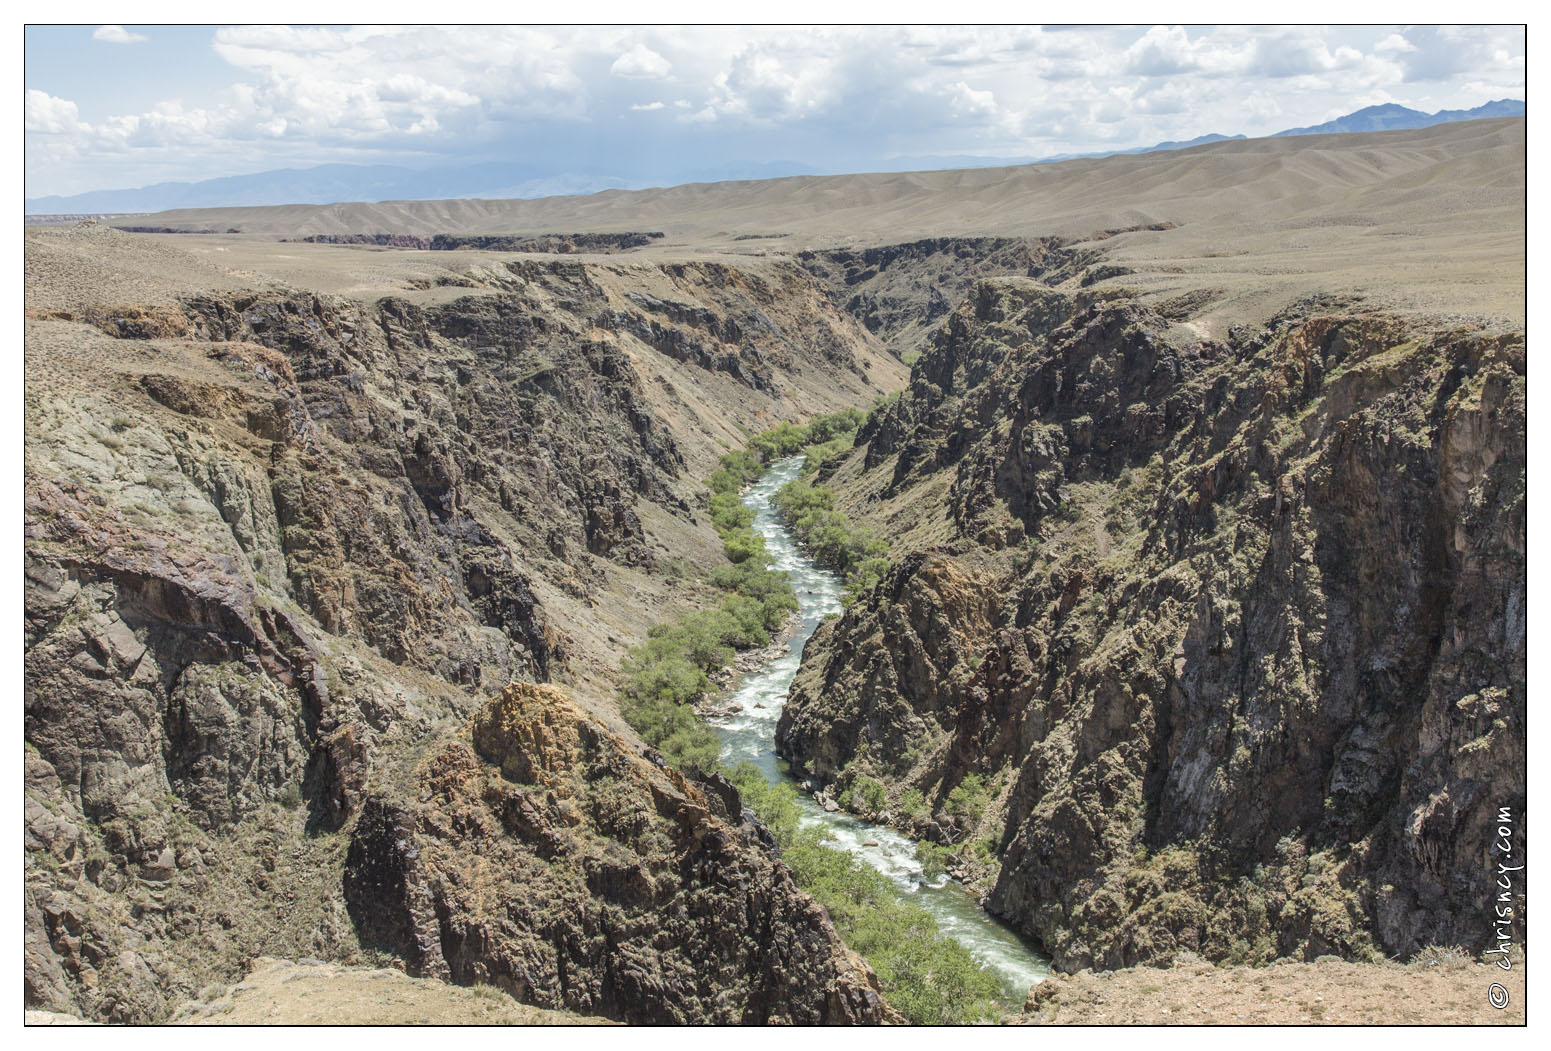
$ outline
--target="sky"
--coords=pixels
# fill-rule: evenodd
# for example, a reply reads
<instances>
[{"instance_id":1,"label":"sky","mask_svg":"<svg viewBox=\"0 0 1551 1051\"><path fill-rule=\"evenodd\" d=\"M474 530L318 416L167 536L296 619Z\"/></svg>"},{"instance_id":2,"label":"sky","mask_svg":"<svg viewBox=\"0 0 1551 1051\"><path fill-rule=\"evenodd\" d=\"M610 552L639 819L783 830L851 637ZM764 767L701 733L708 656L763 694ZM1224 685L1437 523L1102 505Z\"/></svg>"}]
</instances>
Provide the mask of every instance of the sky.
<instances>
[{"instance_id":1,"label":"sky","mask_svg":"<svg viewBox=\"0 0 1551 1051\"><path fill-rule=\"evenodd\" d=\"M842 172L956 165L962 157L1022 159L1131 148L1210 133L1259 135L1319 123L1370 104L1393 102L1429 112L1524 96L1525 38L1521 27L1318 27L679 28L153 27L132 26L28 26L25 36L26 196L35 197L343 162L429 167L501 161L605 185L664 185L744 170Z\"/></svg>"}]
</instances>

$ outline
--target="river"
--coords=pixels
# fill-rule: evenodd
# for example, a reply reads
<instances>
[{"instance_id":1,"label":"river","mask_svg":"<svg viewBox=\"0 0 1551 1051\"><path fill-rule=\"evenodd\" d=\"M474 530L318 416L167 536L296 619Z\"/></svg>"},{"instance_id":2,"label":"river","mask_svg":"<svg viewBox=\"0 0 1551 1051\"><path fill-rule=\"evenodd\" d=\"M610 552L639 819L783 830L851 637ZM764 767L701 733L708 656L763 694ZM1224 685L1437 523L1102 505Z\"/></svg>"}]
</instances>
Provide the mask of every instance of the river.
<instances>
[{"instance_id":1,"label":"river","mask_svg":"<svg viewBox=\"0 0 1551 1051\"><path fill-rule=\"evenodd\" d=\"M777 461L744 495L743 502L756 514L752 529L765 540L772 566L787 573L798 598L800 624L788 640L787 651L745 679L726 705L729 713L710 721L723 741L723 758L730 766L751 759L772 783L792 780L786 763L774 754L774 729L800 662L803 646L824 617L841 612L842 581L807 557L775 513L771 498L778 489L801 474L802 456ZM981 965L999 977L1011 1001L1021 1004L1031 986L1049 974L1048 961L1009 928L985 912L962 885L944 876L928 882L914 855L914 841L896 831L844 813L827 813L808 796L799 792L803 823L826 826L839 847L885 875L933 916L943 932L963 944Z\"/></svg>"}]
</instances>

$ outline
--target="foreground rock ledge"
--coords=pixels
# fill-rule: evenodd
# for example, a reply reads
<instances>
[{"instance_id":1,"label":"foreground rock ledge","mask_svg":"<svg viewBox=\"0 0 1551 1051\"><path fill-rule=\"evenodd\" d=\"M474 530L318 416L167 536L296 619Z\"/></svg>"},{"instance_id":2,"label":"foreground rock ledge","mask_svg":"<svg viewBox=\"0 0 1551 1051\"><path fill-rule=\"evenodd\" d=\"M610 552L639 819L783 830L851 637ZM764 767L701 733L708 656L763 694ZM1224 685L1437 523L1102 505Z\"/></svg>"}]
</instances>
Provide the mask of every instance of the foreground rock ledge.
<instances>
[{"instance_id":1,"label":"foreground rock ledge","mask_svg":"<svg viewBox=\"0 0 1551 1051\"><path fill-rule=\"evenodd\" d=\"M529 1007L512 1001L506 994L487 988L466 989L431 979L417 979L391 968L347 967L314 960L291 961L260 957L251 973L234 987L212 986L203 991L199 1000L183 1005L171 1018L174 1025L569 1025L596 1024L600 1020Z\"/></svg>"},{"instance_id":2,"label":"foreground rock ledge","mask_svg":"<svg viewBox=\"0 0 1551 1051\"><path fill-rule=\"evenodd\" d=\"M366 800L350 846L344 884L347 905L364 942L402 957L412 975L499 987L524 1003L633 1023L842 1024L882 1022L891 1019L868 965L844 947L824 910L794 883L789 871L738 825L742 816L674 771L646 761L554 687L513 683L473 719L470 740L446 742L417 766L403 797L379 792Z\"/></svg>"}]
</instances>

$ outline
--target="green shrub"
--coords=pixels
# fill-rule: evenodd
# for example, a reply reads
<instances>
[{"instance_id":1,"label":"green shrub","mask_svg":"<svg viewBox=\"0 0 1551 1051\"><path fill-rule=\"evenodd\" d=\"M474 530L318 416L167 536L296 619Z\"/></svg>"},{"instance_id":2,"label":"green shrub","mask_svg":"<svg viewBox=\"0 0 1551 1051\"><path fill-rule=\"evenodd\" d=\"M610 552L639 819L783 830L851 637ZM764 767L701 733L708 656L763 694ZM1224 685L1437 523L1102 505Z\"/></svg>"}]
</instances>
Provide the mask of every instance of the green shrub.
<instances>
[{"instance_id":1,"label":"green shrub","mask_svg":"<svg viewBox=\"0 0 1551 1051\"><path fill-rule=\"evenodd\" d=\"M747 531L743 531L729 536L724 542L724 554L734 564L754 560L757 565L763 565L767 557L766 546L763 538Z\"/></svg>"},{"instance_id":2,"label":"green shrub","mask_svg":"<svg viewBox=\"0 0 1551 1051\"><path fill-rule=\"evenodd\" d=\"M709 688L709 678L704 669L678 654L664 653L659 656L627 657L626 671L628 677L625 693L633 701L680 705L692 704Z\"/></svg>"},{"instance_id":3,"label":"green shrub","mask_svg":"<svg viewBox=\"0 0 1551 1051\"><path fill-rule=\"evenodd\" d=\"M850 451L854 443L854 432L829 441L808 446L803 450L805 458L803 469L804 474L814 473L827 461Z\"/></svg>"},{"instance_id":4,"label":"green shrub","mask_svg":"<svg viewBox=\"0 0 1551 1051\"><path fill-rule=\"evenodd\" d=\"M748 530L753 521L753 512L741 503L736 489L730 492L715 492L710 501L710 512L714 527L722 534L725 542L727 534Z\"/></svg>"},{"instance_id":5,"label":"green shrub","mask_svg":"<svg viewBox=\"0 0 1551 1051\"><path fill-rule=\"evenodd\" d=\"M875 414L888 409L900 401L904 392L903 390L897 390L889 394L881 395L876 398L868 410L866 417L868 420Z\"/></svg>"},{"instance_id":6,"label":"green shrub","mask_svg":"<svg viewBox=\"0 0 1551 1051\"><path fill-rule=\"evenodd\" d=\"M808 444L821 444L854 434L866 420L868 412L857 408L850 408L831 414L814 417L808 424Z\"/></svg>"},{"instance_id":7,"label":"green shrub","mask_svg":"<svg viewBox=\"0 0 1551 1051\"><path fill-rule=\"evenodd\" d=\"M881 557L865 558L853 568L846 578L844 601L848 606L863 592L870 589L882 580L892 564L887 558Z\"/></svg>"},{"instance_id":8,"label":"green shrub","mask_svg":"<svg viewBox=\"0 0 1551 1051\"><path fill-rule=\"evenodd\" d=\"M916 843L914 853L918 863L922 866L923 875L929 880L935 880L944 873L953 854L947 847L924 840Z\"/></svg>"},{"instance_id":9,"label":"green shrub","mask_svg":"<svg viewBox=\"0 0 1551 1051\"><path fill-rule=\"evenodd\" d=\"M949 793L946 809L951 814L978 818L982 815L989 801L983 778L971 772Z\"/></svg>"},{"instance_id":10,"label":"green shrub","mask_svg":"<svg viewBox=\"0 0 1551 1051\"><path fill-rule=\"evenodd\" d=\"M850 811L868 816L875 815L883 811L887 804L887 793L883 784L872 777L861 775L854 779L841 796L839 801L841 806Z\"/></svg>"}]
</instances>

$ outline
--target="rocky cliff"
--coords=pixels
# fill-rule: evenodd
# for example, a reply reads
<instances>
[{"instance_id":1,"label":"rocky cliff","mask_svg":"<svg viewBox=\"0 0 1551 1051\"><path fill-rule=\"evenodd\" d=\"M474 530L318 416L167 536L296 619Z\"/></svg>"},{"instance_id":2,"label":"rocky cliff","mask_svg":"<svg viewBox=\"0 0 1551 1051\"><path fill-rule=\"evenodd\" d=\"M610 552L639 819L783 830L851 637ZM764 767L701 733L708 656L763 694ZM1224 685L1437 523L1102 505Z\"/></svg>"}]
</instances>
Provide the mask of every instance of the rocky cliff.
<instances>
[{"instance_id":1,"label":"rocky cliff","mask_svg":"<svg viewBox=\"0 0 1551 1051\"><path fill-rule=\"evenodd\" d=\"M892 536L902 556L880 584L814 637L778 733L783 750L818 775L844 785L864 774L889 783L895 821L942 843L982 845L989 907L1038 938L1063 970L1165 961L1188 949L1218 960L1411 954L1432 941L1484 948L1489 844L1499 806L1521 814L1525 800L1525 354L1521 332L1429 324L1311 300L1222 341L1182 339L1163 316L1124 295L1061 294L1023 280L988 281L936 331L900 402L868 423L850 460L830 478L856 516ZM901 804L910 788L924 793L925 811Z\"/></svg>"},{"instance_id":2,"label":"rocky cliff","mask_svg":"<svg viewBox=\"0 0 1551 1051\"><path fill-rule=\"evenodd\" d=\"M630 740L608 700L619 656L665 613L698 603L721 548L701 511L702 479L724 447L768 423L869 400L898 369L792 265L542 263L479 255L427 273L408 262L392 295L311 291L252 272L219 271L178 250L92 227L29 234L26 423L26 1002L104 1021L155 1021L208 984L235 981L258 956L380 963L346 908L347 855L418 773L410 760L439 745L509 681L564 682L583 706ZM772 976L744 999L665 998L653 1017L869 1017L866 1005L835 1006L829 985L782 987ZM798 893L764 860L766 941L794 938L808 965L842 949ZM718 885L755 864L734 844L663 840L653 865L691 849L695 880ZM623 1018L622 983L618 974L579 996ZM589 966L613 967L607 944L588 942ZM651 984L657 947L634 964L640 983ZM453 953L470 974L479 951L465 943ZM647 791L639 776L618 791ZM287 244L285 253L331 249Z\"/></svg>"},{"instance_id":3,"label":"rocky cliff","mask_svg":"<svg viewBox=\"0 0 1551 1051\"><path fill-rule=\"evenodd\" d=\"M707 792L674 770L654 765L585 714L555 687L513 685L474 717L471 739L449 742L418 764L408 796L368 799L352 838L344 876L345 898L362 938L403 958L415 974L502 987L522 1002L636 1023L821 1024L879 1022L887 1015L867 965L843 948L825 912L801 890L761 841L759 826L745 822L736 791L724 783Z\"/></svg>"}]
</instances>

